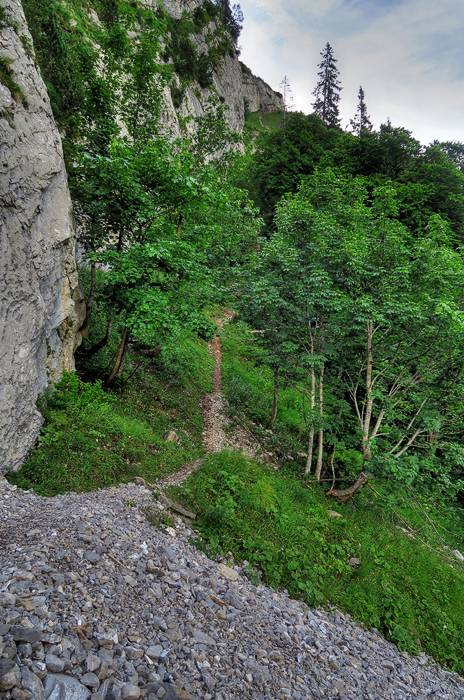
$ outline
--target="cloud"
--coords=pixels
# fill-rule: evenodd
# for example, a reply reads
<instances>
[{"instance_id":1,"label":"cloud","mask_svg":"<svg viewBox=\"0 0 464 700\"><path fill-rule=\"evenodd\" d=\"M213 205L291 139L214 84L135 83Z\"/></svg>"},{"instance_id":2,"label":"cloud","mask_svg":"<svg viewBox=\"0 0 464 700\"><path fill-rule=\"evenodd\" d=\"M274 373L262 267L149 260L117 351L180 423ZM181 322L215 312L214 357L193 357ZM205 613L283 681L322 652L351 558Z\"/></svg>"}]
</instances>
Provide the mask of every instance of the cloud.
<instances>
[{"instance_id":1,"label":"cloud","mask_svg":"<svg viewBox=\"0 0 464 700\"><path fill-rule=\"evenodd\" d=\"M241 39L243 60L276 89L286 73L293 87L296 108L310 112L319 52L327 40L333 44L339 63L343 87L341 113L343 125L347 124L354 111L358 87L361 83L365 90L370 113L376 126L390 117L394 124L408 127L423 143L435 139L464 141L464 44L461 39L464 28L464 15L462 0L316 0L242 0L241 4L245 14L245 28Z\"/></svg>"}]
</instances>

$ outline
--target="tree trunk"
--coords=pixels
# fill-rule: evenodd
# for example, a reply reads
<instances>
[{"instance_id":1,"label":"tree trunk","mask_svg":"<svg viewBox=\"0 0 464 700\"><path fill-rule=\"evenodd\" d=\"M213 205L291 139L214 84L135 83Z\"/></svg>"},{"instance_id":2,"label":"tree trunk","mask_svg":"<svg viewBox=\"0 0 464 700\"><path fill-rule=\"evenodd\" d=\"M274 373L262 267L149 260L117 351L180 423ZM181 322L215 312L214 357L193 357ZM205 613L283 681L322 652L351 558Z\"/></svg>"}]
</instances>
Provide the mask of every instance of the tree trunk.
<instances>
[{"instance_id":1,"label":"tree trunk","mask_svg":"<svg viewBox=\"0 0 464 700\"><path fill-rule=\"evenodd\" d=\"M86 310L85 317L79 331L81 333L82 337L86 337L88 334L88 329L92 310L94 297L96 286L96 263L92 263L90 268L91 274L89 292L86 301Z\"/></svg>"},{"instance_id":2,"label":"tree trunk","mask_svg":"<svg viewBox=\"0 0 464 700\"><path fill-rule=\"evenodd\" d=\"M332 488L326 492L326 495L333 497L342 503L347 501L368 482L368 477L363 471L359 476L355 483L350 487L346 489L340 490Z\"/></svg>"},{"instance_id":3,"label":"tree trunk","mask_svg":"<svg viewBox=\"0 0 464 700\"><path fill-rule=\"evenodd\" d=\"M129 330L126 328L124 328L121 337L120 342L116 354L112 369L106 380L104 384L105 388L111 388L116 380L120 374L122 370L127 349L128 342L129 338Z\"/></svg>"},{"instance_id":4,"label":"tree trunk","mask_svg":"<svg viewBox=\"0 0 464 700\"><path fill-rule=\"evenodd\" d=\"M318 452L315 476L317 481L320 481L322 469L323 461L324 432L322 423L323 419L324 401L324 365L322 365L320 369L319 384L319 390L318 403L320 427L318 433Z\"/></svg>"},{"instance_id":5,"label":"tree trunk","mask_svg":"<svg viewBox=\"0 0 464 700\"><path fill-rule=\"evenodd\" d=\"M277 369L274 373L273 401L272 408L270 423L270 426L273 427L275 423L277 416L278 405L279 393L279 373Z\"/></svg>"},{"instance_id":6,"label":"tree trunk","mask_svg":"<svg viewBox=\"0 0 464 700\"><path fill-rule=\"evenodd\" d=\"M362 451L364 460L368 460L371 458L370 435L370 429L373 406L373 386L372 381L373 359L373 332L374 328L372 320L367 322L367 355L366 378L366 401L363 424Z\"/></svg>"},{"instance_id":7,"label":"tree trunk","mask_svg":"<svg viewBox=\"0 0 464 700\"><path fill-rule=\"evenodd\" d=\"M82 351L86 357L90 357L96 354L100 350L107 345L110 337L113 324L113 318L114 317L110 316L107 326L105 334L100 340L88 349Z\"/></svg>"},{"instance_id":8,"label":"tree trunk","mask_svg":"<svg viewBox=\"0 0 464 700\"><path fill-rule=\"evenodd\" d=\"M311 370L310 405L310 426L308 438L308 444L306 466L305 470L305 474L310 474L312 466L312 462L314 445L314 437L315 433L314 426L314 411L315 405L316 383L316 377L314 367Z\"/></svg>"}]
</instances>

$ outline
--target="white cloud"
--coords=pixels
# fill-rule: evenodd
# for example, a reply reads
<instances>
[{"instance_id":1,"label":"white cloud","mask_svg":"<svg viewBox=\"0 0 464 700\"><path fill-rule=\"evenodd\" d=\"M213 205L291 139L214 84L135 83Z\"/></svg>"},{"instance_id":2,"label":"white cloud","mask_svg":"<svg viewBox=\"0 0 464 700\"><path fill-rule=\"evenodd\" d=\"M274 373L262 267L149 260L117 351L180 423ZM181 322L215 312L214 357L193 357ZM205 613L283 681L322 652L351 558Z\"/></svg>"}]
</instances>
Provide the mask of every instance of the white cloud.
<instances>
[{"instance_id":1,"label":"white cloud","mask_svg":"<svg viewBox=\"0 0 464 700\"><path fill-rule=\"evenodd\" d=\"M310 111L319 53L326 41L332 42L339 61L343 86L341 113L343 124L348 122L354 110L358 86L363 85L373 121L378 125L389 117L393 123L411 129L415 136L426 143L434 138L464 140L464 50L461 39L464 28L464 6L461 0L383 0L359 2L351 0L254 0L241 0L245 16L245 28L241 39L243 60L276 89L285 73L289 76L294 93L296 108Z\"/></svg>"}]
</instances>

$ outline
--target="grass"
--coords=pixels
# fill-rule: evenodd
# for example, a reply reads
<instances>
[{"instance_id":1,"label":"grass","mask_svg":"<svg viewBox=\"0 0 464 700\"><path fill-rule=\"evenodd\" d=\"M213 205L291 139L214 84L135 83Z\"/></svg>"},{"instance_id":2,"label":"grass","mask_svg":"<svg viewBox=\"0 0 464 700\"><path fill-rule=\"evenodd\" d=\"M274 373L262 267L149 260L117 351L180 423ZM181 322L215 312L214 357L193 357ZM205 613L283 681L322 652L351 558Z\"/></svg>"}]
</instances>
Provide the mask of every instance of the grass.
<instances>
[{"instance_id":1,"label":"grass","mask_svg":"<svg viewBox=\"0 0 464 700\"><path fill-rule=\"evenodd\" d=\"M246 115L246 127L251 131L261 133L267 131L277 131L282 127L284 115L284 112L251 112Z\"/></svg>"},{"instance_id":2,"label":"grass","mask_svg":"<svg viewBox=\"0 0 464 700\"><path fill-rule=\"evenodd\" d=\"M258 437L263 438L284 458L289 453L295 455L305 448L307 428L306 417L308 398L303 386L294 385L285 387L280 390L277 420L271 434L264 432L269 423L273 392L273 373L264 363L254 336L245 325L239 322L225 326L222 338L223 358L223 387L232 414L252 421L251 429L258 433Z\"/></svg>"},{"instance_id":3,"label":"grass","mask_svg":"<svg viewBox=\"0 0 464 700\"><path fill-rule=\"evenodd\" d=\"M85 382L75 374L67 374L58 385L42 398L41 407L45 420L38 444L18 474L10 476L10 480L22 488L32 488L41 495L54 495L70 491L82 492L129 481L138 475L151 482L179 469L185 464L198 458L203 454L202 438L203 422L201 399L210 386L212 371L212 361L205 343L186 338L177 347L177 355L162 367L147 362L113 393L104 392L99 382ZM132 356L128 364L128 377L140 360L137 356ZM165 441L166 432L175 430L180 442Z\"/></svg>"},{"instance_id":4,"label":"grass","mask_svg":"<svg viewBox=\"0 0 464 700\"><path fill-rule=\"evenodd\" d=\"M378 501L366 490L353 501L343 506L326 497L320 488L307 486L285 470L277 472L234 453L221 453L210 457L200 471L193 475L184 487L175 490L176 496L199 515L195 522L201 536L202 547L210 554L231 552L238 561L248 561L252 574L263 579L270 586L287 589L292 596L302 598L311 605L332 604L349 613L357 620L369 627L374 627L402 649L414 653L425 652L442 664L464 674L462 643L464 636L464 566L452 557L447 549L436 549L435 533L441 513L429 510L433 525L423 519L420 540L402 533L383 497ZM454 541L464 542L464 525L457 515L448 514L449 521L453 517ZM414 522L414 514L404 506L403 517ZM339 511L343 517L335 520L329 515L330 508ZM362 563L354 569L348 562L353 556Z\"/></svg>"},{"instance_id":5,"label":"grass","mask_svg":"<svg viewBox=\"0 0 464 700\"><path fill-rule=\"evenodd\" d=\"M19 103L20 102L25 106L27 106L27 100L22 89L18 84L14 78L14 75L12 67L13 60L11 58L4 56L0 56L0 81L10 92L14 100Z\"/></svg>"}]
</instances>

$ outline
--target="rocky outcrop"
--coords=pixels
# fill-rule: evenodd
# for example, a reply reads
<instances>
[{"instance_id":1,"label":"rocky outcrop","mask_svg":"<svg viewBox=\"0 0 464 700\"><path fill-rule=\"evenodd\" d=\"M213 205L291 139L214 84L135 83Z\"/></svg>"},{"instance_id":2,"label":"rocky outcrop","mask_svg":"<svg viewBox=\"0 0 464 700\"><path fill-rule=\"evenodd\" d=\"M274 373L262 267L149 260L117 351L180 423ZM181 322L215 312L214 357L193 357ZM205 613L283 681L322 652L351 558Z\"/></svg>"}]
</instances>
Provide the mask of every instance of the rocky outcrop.
<instances>
[{"instance_id":1,"label":"rocky outcrop","mask_svg":"<svg viewBox=\"0 0 464 700\"><path fill-rule=\"evenodd\" d=\"M238 56L234 52L225 54L213 71L211 87L203 88L195 81L186 87L181 105L177 107L173 104L170 89L165 90L164 99L165 106L163 120L175 134L181 134L181 123L186 124L188 130L194 129L194 120L206 113L212 96L217 95L226 108L226 119L230 128L238 132L243 131L246 112L265 112L284 111L282 95L274 90L262 79L254 75L250 69L239 60ZM185 12L190 13L203 4L204 0L162 0L167 12L177 19ZM203 33L194 36L194 43L199 53L207 53L210 47L208 43L216 28L214 21Z\"/></svg>"},{"instance_id":2,"label":"rocky outcrop","mask_svg":"<svg viewBox=\"0 0 464 700\"><path fill-rule=\"evenodd\" d=\"M274 91L263 79L254 75L248 67L244 64L240 63L242 78L242 90L245 107L247 112L278 112L284 110L283 96L279 93Z\"/></svg>"},{"instance_id":3,"label":"rocky outcrop","mask_svg":"<svg viewBox=\"0 0 464 700\"><path fill-rule=\"evenodd\" d=\"M0 0L0 470L17 469L36 439L42 420L36 406L37 398L51 380L56 380L64 370L72 369L78 324L76 309L78 286L74 254L75 243L71 215L71 205L63 159L60 138L54 123L45 86L35 66L31 39L19 0Z\"/></svg>"}]
</instances>

